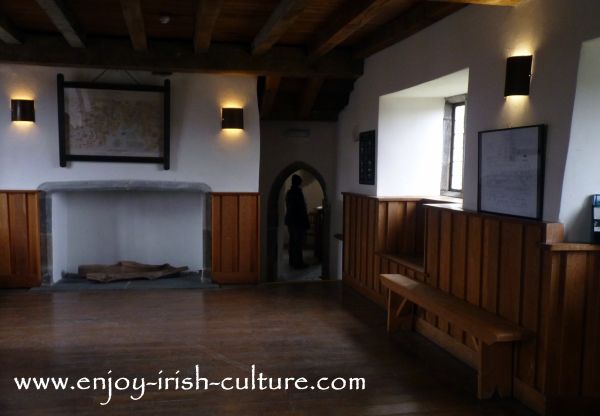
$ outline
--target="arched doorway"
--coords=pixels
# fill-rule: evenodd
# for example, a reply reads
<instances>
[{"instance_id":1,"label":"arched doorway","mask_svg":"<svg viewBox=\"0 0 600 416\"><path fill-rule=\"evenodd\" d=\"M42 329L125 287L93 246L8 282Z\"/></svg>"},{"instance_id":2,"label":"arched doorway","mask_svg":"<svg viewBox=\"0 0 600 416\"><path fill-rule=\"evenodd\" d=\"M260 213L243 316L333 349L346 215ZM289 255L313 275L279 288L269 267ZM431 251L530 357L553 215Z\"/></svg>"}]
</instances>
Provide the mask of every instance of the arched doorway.
<instances>
[{"instance_id":1,"label":"arched doorway","mask_svg":"<svg viewBox=\"0 0 600 416\"><path fill-rule=\"evenodd\" d=\"M330 205L326 185L323 177L315 168L303 162L295 162L282 170L272 183L268 197L267 220L267 281L278 281L278 269L279 255L282 249L279 234L280 225L282 220L282 213L280 210L280 203L282 199L282 190L287 179L293 174L298 171L305 171L312 175L319 184L323 194L322 209L322 227L320 241L316 243L321 244L321 278L329 278L329 240L330 218Z\"/></svg>"}]
</instances>

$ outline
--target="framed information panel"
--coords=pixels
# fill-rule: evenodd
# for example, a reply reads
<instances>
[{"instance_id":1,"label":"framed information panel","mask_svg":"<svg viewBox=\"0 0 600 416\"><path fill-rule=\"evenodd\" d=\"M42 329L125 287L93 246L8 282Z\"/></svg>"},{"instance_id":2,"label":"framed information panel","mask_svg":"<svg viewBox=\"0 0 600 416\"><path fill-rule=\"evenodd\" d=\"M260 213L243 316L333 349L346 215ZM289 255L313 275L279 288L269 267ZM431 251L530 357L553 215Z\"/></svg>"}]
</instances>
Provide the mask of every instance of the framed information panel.
<instances>
[{"instance_id":1,"label":"framed information panel","mask_svg":"<svg viewBox=\"0 0 600 416\"><path fill-rule=\"evenodd\" d=\"M543 210L543 199L546 125L535 125L514 128L483 131L479 133L479 157L478 210L486 212L502 214L535 219L541 219Z\"/></svg>"},{"instance_id":2,"label":"framed information panel","mask_svg":"<svg viewBox=\"0 0 600 416\"><path fill-rule=\"evenodd\" d=\"M372 131L361 132L359 136L359 184L373 185L375 184L376 142L376 130L370 130Z\"/></svg>"},{"instance_id":3,"label":"framed information panel","mask_svg":"<svg viewBox=\"0 0 600 416\"><path fill-rule=\"evenodd\" d=\"M600 244L600 194L592 195L592 204L593 238L593 242L596 244Z\"/></svg>"}]
</instances>

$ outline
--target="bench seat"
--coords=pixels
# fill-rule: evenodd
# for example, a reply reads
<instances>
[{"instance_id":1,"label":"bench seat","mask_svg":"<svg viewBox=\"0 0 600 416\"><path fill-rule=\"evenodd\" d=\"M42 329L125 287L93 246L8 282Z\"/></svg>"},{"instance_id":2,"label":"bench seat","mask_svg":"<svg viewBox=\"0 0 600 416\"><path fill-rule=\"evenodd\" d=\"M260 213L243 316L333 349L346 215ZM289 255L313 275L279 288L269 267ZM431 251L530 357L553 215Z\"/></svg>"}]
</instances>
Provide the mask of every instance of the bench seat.
<instances>
[{"instance_id":1,"label":"bench seat","mask_svg":"<svg viewBox=\"0 0 600 416\"><path fill-rule=\"evenodd\" d=\"M511 322L440 290L398 274L382 274L380 278L383 285L389 290L387 308L388 314L387 327L389 334L400 328L407 329L412 329L414 325L413 305L416 305L440 317L465 331L473 338L478 356L478 398L490 398L496 393L502 397L512 396L513 345L531 335L527 330Z\"/></svg>"}]
</instances>

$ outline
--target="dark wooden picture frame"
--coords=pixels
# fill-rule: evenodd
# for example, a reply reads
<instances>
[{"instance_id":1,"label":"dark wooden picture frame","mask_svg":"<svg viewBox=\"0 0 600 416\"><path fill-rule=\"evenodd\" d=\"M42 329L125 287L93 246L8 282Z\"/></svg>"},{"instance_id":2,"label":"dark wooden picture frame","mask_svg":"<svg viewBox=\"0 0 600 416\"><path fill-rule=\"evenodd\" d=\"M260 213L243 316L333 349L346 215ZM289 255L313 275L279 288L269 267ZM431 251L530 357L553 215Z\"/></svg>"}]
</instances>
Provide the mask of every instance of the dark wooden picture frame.
<instances>
[{"instance_id":1,"label":"dark wooden picture frame","mask_svg":"<svg viewBox=\"0 0 600 416\"><path fill-rule=\"evenodd\" d=\"M65 81L63 74L57 74L58 117L59 139L59 155L61 167L66 167L68 162L73 161L96 162L114 162L137 163L162 164L165 170L170 170L170 80L165 80L163 85L120 84L106 83L87 82ZM68 88L127 91L138 92L155 92L163 94L163 137L162 156L158 157L126 156L77 155L69 154L67 147L67 142L65 120L65 89Z\"/></svg>"},{"instance_id":2,"label":"dark wooden picture frame","mask_svg":"<svg viewBox=\"0 0 600 416\"><path fill-rule=\"evenodd\" d=\"M600 244L600 194L596 194L591 196L592 202L592 232L593 238L592 240L594 244Z\"/></svg>"},{"instance_id":3,"label":"dark wooden picture frame","mask_svg":"<svg viewBox=\"0 0 600 416\"><path fill-rule=\"evenodd\" d=\"M542 220L543 212L544 182L545 172L546 137L547 125L540 124L528 126L483 131L479 132L478 177L478 211L538 220ZM490 166L493 159L496 166ZM528 166L527 170L522 169Z\"/></svg>"},{"instance_id":4,"label":"dark wooden picture frame","mask_svg":"<svg viewBox=\"0 0 600 416\"><path fill-rule=\"evenodd\" d=\"M376 130L371 130L369 131L361 132L359 135L359 184L375 185L376 159Z\"/></svg>"}]
</instances>

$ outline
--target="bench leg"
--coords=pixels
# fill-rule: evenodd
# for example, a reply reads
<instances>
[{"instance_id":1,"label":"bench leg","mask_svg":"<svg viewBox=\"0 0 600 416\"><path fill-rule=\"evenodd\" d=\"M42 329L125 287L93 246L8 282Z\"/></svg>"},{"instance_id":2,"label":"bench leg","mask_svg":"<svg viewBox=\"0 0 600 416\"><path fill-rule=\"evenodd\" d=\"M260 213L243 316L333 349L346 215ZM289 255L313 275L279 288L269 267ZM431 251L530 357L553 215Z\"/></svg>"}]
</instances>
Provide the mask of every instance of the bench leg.
<instances>
[{"instance_id":1,"label":"bench leg","mask_svg":"<svg viewBox=\"0 0 600 416\"><path fill-rule=\"evenodd\" d=\"M387 315L387 332L390 334L400 329L405 330L413 330L413 304L390 290L388 290Z\"/></svg>"},{"instance_id":2,"label":"bench leg","mask_svg":"<svg viewBox=\"0 0 600 416\"><path fill-rule=\"evenodd\" d=\"M504 343L498 343L491 345L487 345L481 342L479 348L478 385L478 399L487 399L492 397L497 392L500 397L512 397L513 368L513 343L508 342Z\"/></svg>"}]
</instances>

